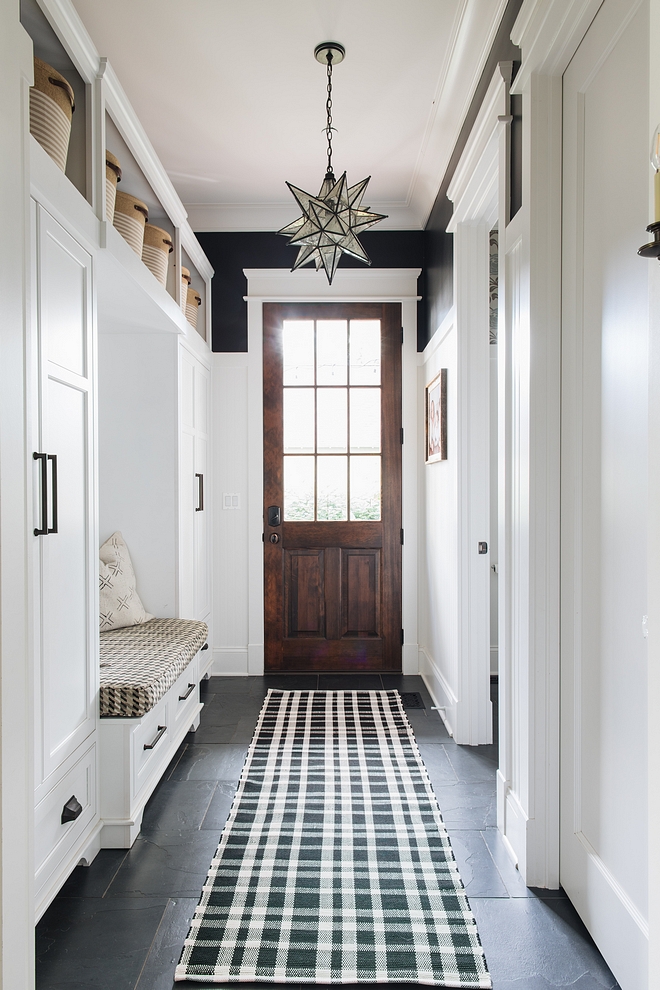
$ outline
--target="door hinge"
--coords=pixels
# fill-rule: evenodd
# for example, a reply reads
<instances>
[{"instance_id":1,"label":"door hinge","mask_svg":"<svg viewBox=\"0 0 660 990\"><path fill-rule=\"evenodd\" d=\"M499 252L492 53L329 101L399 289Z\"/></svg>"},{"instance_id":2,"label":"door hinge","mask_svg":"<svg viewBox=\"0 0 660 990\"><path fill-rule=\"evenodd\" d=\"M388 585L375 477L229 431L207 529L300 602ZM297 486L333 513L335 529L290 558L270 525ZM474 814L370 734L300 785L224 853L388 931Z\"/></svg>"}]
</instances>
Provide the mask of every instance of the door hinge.
<instances>
[{"instance_id":1,"label":"door hinge","mask_svg":"<svg viewBox=\"0 0 660 990\"><path fill-rule=\"evenodd\" d=\"M404 630L402 627L401 632L401 645L405 644L404 643Z\"/></svg>"},{"instance_id":2,"label":"door hinge","mask_svg":"<svg viewBox=\"0 0 660 990\"><path fill-rule=\"evenodd\" d=\"M401 427L400 432L400 442L402 446L404 443L404 431L403 427Z\"/></svg>"},{"instance_id":3,"label":"door hinge","mask_svg":"<svg viewBox=\"0 0 660 990\"><path fill-rule=\"evenodd\" d=\"M265 542L265 535L262 531L262 542Z\"/></svg>"},{"instance_id":4,"label":"door hinge","mask_svg":"<svg viewBox=\"0 0 660 990\"><path fill-rule=\"evenodd\" d=\"M400 531L400 535L401 545L405 544L404 543L404 530L402 527Z\"/></svg>"},{"instance_id":5,"label":"door hinge","mask_svg":"<svg viewBox=\"0 0 660 990\"><path fill-rule=\"evenodd\" d=\"M404 341L404 329L402 326L401 331L401 344L403 347Z\"/></svg>"}]
</instances>

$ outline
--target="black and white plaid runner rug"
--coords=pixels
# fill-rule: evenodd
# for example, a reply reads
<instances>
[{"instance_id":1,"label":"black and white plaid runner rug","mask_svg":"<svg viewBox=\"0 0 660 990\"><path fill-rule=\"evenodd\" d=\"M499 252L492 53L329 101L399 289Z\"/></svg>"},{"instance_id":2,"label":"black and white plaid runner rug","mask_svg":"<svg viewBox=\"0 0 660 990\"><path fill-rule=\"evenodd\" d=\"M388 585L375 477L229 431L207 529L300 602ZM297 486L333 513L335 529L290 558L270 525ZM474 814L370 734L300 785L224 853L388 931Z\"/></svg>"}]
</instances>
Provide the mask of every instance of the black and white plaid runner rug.
<instances>
[{"instance_id":1,"label":"black and white plaid runner rug","mask_svg":"<svg viewBox=\"0 0 660 990\"><path fill-rule=\"evenodd\" d=\"M269 691L247 757L234 803L208 875L176 973L175 981L299 983L411 983L453 987L492 987L480 940L430 782L397 691Z\"/></svg>"}]
</instances>

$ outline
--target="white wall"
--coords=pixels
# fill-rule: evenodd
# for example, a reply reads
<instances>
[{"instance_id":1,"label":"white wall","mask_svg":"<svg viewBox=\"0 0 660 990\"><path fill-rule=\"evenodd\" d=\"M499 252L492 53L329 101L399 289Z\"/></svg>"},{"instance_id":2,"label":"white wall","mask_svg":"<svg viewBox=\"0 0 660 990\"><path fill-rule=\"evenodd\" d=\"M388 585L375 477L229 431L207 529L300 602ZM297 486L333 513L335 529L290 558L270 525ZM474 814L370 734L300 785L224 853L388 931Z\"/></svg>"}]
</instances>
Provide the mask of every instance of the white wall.
<instances>
[{"instance_id":1,"label":"white wall","mask_svg":"<svg viewBox=\"0 0 660 990\"><path fill-rule=\"evenodd\" d=\"M460 694L458 668L458 462L457 344L456 328L452 309L423 352L419 369L419 422L424 423L425 388L442 368L447 368L447 459L427 464L420 457L419 578L419 624L420 668L438 705L445 709L443 715L450 731L454 732L456 708Z\"/></svg>"},{"instance_id":2,"label":"white wall","mask_svg":"<svg viewBox=\"0 0 660 990\"><path fill-rule=\"evenodd\" d=\"M147 611L159 617L175 617L177 612L178 468L178 411L177 407L178 341L176 334L136 333L99 333L99 485L100 541L105 541L116 529L122 533L130 552L136 575L138 593Z\"/></svg>"}]
</instances>

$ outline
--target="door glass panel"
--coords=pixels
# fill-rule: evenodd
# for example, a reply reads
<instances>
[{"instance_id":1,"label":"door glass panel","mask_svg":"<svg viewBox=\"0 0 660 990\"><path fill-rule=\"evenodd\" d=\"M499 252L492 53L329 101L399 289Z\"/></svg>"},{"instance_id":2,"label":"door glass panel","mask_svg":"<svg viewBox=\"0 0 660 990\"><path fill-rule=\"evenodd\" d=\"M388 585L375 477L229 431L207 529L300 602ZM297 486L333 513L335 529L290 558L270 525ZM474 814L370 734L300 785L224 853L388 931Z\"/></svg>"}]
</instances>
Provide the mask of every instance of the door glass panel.
<instances>
[{"instance_id":1,"label":"door glass panel","mask_svg":"<svg viewBox=\"0 0 660 990\"><path fill-rule=\"evenodd\" d=\"M284 372L283 381L284 385L314 385L314 321L285 321L283 323L283 362Z\"/></svg>"},{"instance_id":2,"label":"door glass panel","mask_svg":"<svg viewBox=\"0 0 660 990\"><path fill-rule=\"evenodd\" d=\"M379 320L352 320L350 324L350 384L355 385L380 385L381 337L381 328Z\"/></svg>"},{"instance_id":3,"label":"door glass panel","mask_svg":"<svg viewBox=\"0 0 660 990\"><path fill-rule=\"evenodd\" d=\"M381 415L380 410L380 388L350 388L350 449L352 453L376 453L380 452Z\"/></svg>"},{"instance_id":4,"label":"door glass panel","mask_svg":"<svg viewBox=\"0 0 660 990\"><path fill-rule=\"evenodd\" d=\"M317 385L347 385L347 321L340 320L332 321L317 321Z\"/></svg>"},{"instance_id":5,"label":"door glass panel","mask_svg":"<svg viewBox=\"0 0 660 990\"><path fill-rule=\"evenodd\" d=\"M318 456L317 461L317 520L347 520L347 456Z\"/></svg>"},{"instance_id":6,"label":"door glass panel","mask_svg":"<svg viewBox=\"0 0 660 990\"><path fill-rule=\"evenodd\" d=\"M314 388L289 388L284 390L283 397L283 419L284 453L291 454L314 453Z\"/></svg>"},{"instance_id":7,"label":"door glass panel","mask_svg":"<svg viewBox=\"0 0 660 990\"><path fill-rule=\"evenodd\" d=\"M347 449L347 388L318 388L317 393L317 452L321 454L336 453L345 453Z\"/></svg>"},{"instance_id":8,"label":"door glass panel","mask_svg":"<svg viewBox=\"0 0 660 990\"><path fill-rule=\"evenodd\" d=\"M350 460L351 510L350 520L381 520L381 458L377 456L352 456Z\"/></svg>"},{"instance_id":9,"label":"door glass panel","mask_svg":"<svg viewBox=\"0 0 660 990\"><path fill-rule=\"evenodd\" d=\"M284 456L284 520L314 520L314 456Z\"/></svg>"}]
</instances>

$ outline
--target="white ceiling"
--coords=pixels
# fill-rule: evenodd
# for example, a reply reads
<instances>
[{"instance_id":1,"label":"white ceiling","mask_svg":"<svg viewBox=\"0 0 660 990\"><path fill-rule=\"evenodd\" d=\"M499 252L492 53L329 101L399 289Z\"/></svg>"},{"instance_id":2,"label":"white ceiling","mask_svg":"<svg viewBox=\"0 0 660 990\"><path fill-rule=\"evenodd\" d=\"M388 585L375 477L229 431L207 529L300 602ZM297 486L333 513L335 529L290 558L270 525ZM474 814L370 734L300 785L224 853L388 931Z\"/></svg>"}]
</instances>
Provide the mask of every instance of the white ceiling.
<instances>
[{"instance_id":1,"label":"white ceiling","mask_svg":"<svg viewBox=\"0 0 660 990\"><path fill-rule=\"evenodd\" d=\"M373 175L364 203L389 217L381 227L416 230L425 224L504 9L505 0L305 0L115 0L73 0L100 54L108 57L188 211L193 230L273 230L294 219L299 213L284 180L316 193L325 172L325 68L313 58L313 47L325 40L339 40L346 48L346 60L334 70L334 165L337 175L346 170L351 184Z\"/></svg>"}]
</instances>

